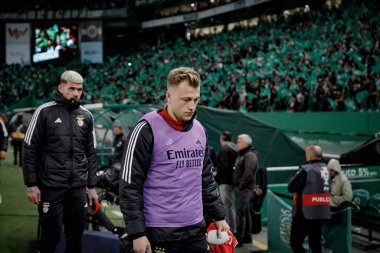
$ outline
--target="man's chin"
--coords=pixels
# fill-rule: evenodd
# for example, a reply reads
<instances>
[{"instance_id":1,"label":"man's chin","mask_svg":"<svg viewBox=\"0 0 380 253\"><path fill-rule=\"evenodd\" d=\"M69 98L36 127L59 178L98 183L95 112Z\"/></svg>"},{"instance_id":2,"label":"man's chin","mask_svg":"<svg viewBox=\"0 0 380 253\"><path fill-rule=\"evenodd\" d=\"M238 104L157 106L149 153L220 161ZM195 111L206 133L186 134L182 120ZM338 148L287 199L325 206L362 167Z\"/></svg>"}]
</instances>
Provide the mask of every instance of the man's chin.
<instances>
[{"instance_id":1,"label":"man's chin","mask_svg":"<svg viewBox=\"0 0 380 253\"><path fill-rule=\"evenodd\" d=\"M183 121L187 121L191 120L192 116L193 115L188 116L190 115L184 115L182 119Z\"/></svg>"}]
</instances>

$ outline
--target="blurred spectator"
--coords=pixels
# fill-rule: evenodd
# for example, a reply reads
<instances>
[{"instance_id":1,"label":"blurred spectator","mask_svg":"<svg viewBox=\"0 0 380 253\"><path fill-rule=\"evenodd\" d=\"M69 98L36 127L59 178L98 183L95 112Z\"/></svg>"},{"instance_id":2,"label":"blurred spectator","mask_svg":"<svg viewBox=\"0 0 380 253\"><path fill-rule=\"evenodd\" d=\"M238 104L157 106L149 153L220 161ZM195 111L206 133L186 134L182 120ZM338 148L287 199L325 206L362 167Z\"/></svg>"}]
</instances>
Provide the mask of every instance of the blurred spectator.
<instances>
[{"instance_id":1,"label":"blurred spectator","mask_svg":"<svg viewBox=\"0 0 380 253\"><path fill-rule=\"evenodd\" d=\"M256 183L256 175L258 167L258 159L256 150L252 146L252 138L246 134L243 134L238 136L236 145L238 150L238 154L233 175L233 181L235 186L236 204L236 208L237 228L236 237L239 243L237 247L241 247L243 243L251 243L252 241L251 235L252 219L249 209L249 204L254 196L254 190Z\"/></svg>"},{"instance_id":2,"label":"blurred spectator","mask_svg":"<svg viewBox=\"0 0 380 253\"><path fill-rule=\"evenodd\" d=\"M25 135L27 129L23 122L23 116L22 114L18 114L15 121L10 124L9 129L10 134L11 138L11 143L13 147L14 162L14 166L18 164L21 168L22 164L22 148L23 142Z\"/></svg>"},{"instance_id":3,"label":"blurred spectator","mask_svg":"<svg viewBox=\"0 0 380 253\"><path fill-rule=\"evenodd\" d=\"M219 188L221 199L225 207L226 211L226 221L230 226L230 230L234 233L236 233L236 215L232 200L234 191L233 176L233 172L236 160L238 150L232 140L232 134L228 131L224 131L220 136L220 141L221 149L217 158L216 166L217 168L217 173L215 177L215 181L219 184Z\"/></svg>"},{"instance_id":4,"label":"blurred spectator","mask_svg":"<svg viewBox=\"0 0 380 253\"><path fill-rule=\"evenodd\" d=\"M112 154L110 158L109 158L111 166L113 164L121 164L121 162L126 143L126 137L123 132L123 129L121 125L115 125L113 128L114 138Z\"/></svg>"},{"instance_id":5,"label":"blurred spectator","mask_svg":"<svg viewBox=\"0 0 380 253\"><path fill-rule=\"evenodd\" d=\"M352 190L351 184L347 178L344 174L341 168L339 161L335 159L331 159L328 163L327 166L330 172L331 178L332 179L331 184L331 200L330 205L332 208L332 210L336 210L341 208L344 207L345 202L346 203L351 203L353 195Z\"/></svg>"},{"instance_id":6,"label":"blurred spectator","mask_svg":"<svg viewBox=\"0 0 380 253\"><path fill-rule=\"evenodd\" d=\"M8 138L8 134L7 129L3 120L1 116L0 119L0 159L5 159L7 154Z\"/></svg>"}]
</instances>

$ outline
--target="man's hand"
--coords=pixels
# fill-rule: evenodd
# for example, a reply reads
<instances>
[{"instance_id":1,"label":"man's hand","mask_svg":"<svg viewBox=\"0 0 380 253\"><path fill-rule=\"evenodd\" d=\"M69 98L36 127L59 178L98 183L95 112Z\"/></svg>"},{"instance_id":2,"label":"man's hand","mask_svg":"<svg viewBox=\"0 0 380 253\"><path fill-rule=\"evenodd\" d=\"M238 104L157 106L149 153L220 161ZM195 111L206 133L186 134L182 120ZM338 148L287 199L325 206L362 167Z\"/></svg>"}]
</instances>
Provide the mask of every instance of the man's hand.
<instances>
[{"instance_id":1,"label":"man's hand","mask_svg":"<svg viewBox=\"0 0 380 253\"><path fill-rule=\"evenodd\" d=\"M215 222L217 229L217 234L218 238L221 238L221 234L220 234L223 230L223 232L227 232L227 234L230 229L230 226L228 224L225 220L220 220L222 221L217 221Z\"/></svg>"},{"instance_id":2,"label":"man's hand","mask_svg":"<svg viewBox=\"0 0 380 253\"><path fill-rule=\"evenodd\" d=\"M133 249L135 253L152 253L151 246L149 241L147 237L145 236L138 238L134 240L133 241Z\"/></svg>"},{"instance_id":3,"label":"man's hand","mask_svg":"<svg viewBox=\"0 0 380 253\"><path fill-rule=\"evenodd\" d=\"M34 187L27 187L27 197L29 201L30 202L34 204L39 204L41 201L41 194L40 189L36 186L32 186Z\"/></svg>"},{"instance_id":4,"label":"man's hand","mask_svg":"<svg viewBox=\"0 0 380 253\"><path fill-rule=\"evenodd\" d=\"M93 202L94 200L96 204L97 201L98 203L98 196L96 191L95 188L89 189L90 188L86 188L86 191L88 196L89 206L92 206Z\"/></svg>"},{"instance_id":5,"label":"man's hand","mask_svg":"<svg viewBox=\"0 0 380 253\"><path fill-rule=\"evenodd\" d=\"M7 155L7 151L2 150L1 152L0 150L0 159L5 159Z\"/></svg>"}]
</instances>

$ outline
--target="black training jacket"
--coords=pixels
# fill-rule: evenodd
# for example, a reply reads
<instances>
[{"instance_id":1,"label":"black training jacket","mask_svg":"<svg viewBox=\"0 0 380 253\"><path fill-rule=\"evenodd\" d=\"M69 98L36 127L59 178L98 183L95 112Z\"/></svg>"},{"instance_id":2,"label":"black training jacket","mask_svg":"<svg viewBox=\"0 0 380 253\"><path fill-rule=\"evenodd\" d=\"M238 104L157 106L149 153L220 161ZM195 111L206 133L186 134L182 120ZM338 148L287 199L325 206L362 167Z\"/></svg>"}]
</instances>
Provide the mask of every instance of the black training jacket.
<instances>
[{"instance_id":1,"label":"black training jacket","mask_svg":"<svg viewBox=\"0 0 380 253\"><path fill-rule=\"evenodd\" d=\"M258 159L256 151L253 147L250 146L238 151L238 157L237 157L233 176L234 186L240 191L244 189L254 189L256 182L256 176L258 168Z\"/></svg>"},{"instance_id":2,"label":"black training jacket","mask_svg":"<svg viewBox=\"0 0 380 253\"><path fill-rule=\"evenodd\" d=\"M220 185L222 184L233 185L233 168L234 168L238 152L238 151L235 145L231 142L222 146L220 153L219 153L216 165L217 169L217 174L215 177L216 182Z\"/></svg>"},{"instance_id":3,"label":"black training jacket","mask_svg":"<svg viewBox=\"0 0 380 253\"><path fill-rule=\"evenodd\" d=\"M54 97L54 101L46 103L37 108L33 116L24 139L23 165L24 183L28 186L34 186L54 188L74 188L87 186L91 188L96 185L96 154L95 147L96 145L92 114L78 103L66 100L58 91Z\"/></svg>"}]
</instances>

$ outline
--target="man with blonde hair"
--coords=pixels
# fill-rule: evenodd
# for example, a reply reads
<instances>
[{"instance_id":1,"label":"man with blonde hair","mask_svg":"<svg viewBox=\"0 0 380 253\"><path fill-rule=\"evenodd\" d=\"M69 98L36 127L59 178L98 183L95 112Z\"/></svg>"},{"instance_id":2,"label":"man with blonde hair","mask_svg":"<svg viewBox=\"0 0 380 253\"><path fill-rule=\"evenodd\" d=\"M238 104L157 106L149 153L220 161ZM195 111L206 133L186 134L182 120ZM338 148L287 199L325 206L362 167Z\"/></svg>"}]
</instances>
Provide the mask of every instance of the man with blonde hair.
<instances>
[{"instance_id":1,"label":"man with blonde hair","mask_svg":"<svg viewBox=\"0 0 380 253\"><path fill-rule=\"evenodd\" d=\"M157 252L184 253L204 253L209 252L205 234L206 226L203 216L203 209L215 220L219 235L222 230L229 231L229 226L225 220L225 210L219 195L215 188L205 130L199 121L195 119L196 111L200 96L200 75L192 68L180 67L170 71L168 76L166 96L167 104L164 109L145 114L136 125L127 138L127 145L123 160L120 184L120 207L125 219L127 232L133 243L133 249L135 253Z\"/></svg>"}]
</instances>

